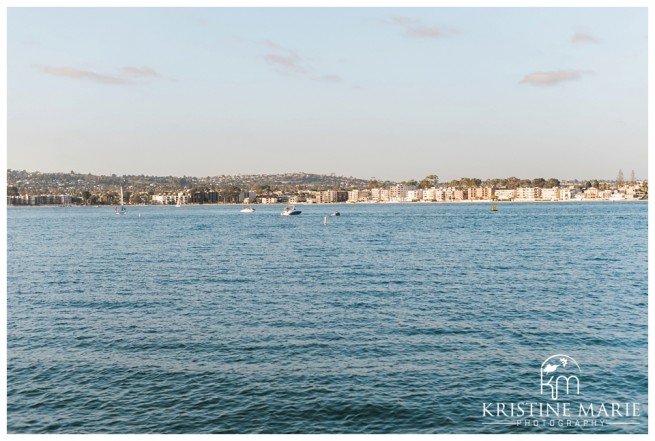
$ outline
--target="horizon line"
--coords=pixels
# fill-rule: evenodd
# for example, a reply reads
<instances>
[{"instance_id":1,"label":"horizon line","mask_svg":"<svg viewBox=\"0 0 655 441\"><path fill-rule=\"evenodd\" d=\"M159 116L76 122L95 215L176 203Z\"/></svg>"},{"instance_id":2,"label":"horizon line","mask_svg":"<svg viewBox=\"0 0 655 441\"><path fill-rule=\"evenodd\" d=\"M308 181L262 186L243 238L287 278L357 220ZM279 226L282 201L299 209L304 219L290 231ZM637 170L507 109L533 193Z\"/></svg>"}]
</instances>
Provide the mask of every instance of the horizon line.
<instances>
[{"instance_id":1,"label":"horizon line","mask_svg":"<svg viewBox=\"0 0 655 441\"><path fill-rule=\"evenodd\" d=\"M44 172L39 170L30 171L25 169L17 169L7 168L7 172L19 172L49 174L66 174L120 177L136 177L140 176L149 177L195 178L200 179L220 177L231 177L266 176L303 174L330 177L355 179L365 181L372 181L393 182L397 183L423 179L430 175L420 178L412 177L407 179L397 180L373 177L369 178L364 178L333 173L322 173L299 171L292 171L272 173L261 173L208 175L204 176L198 175L182 175L182 176L167 174L131 174L121 173L100 174L89 172L78 172L74 170L67 171L48 171ZM479 179L484 182L489 180L514 178L519 179L555 179L567 181L585 181L590 180L607 181L614 182L616 178L581 177L574 178L568 177L562 178L552 175L547 177L539 176L532 178L527 178L516 175L512 175L505 177L497 177L481 178L474 176L465 176L443 180L436 174L440 183L445 183L453 180L470 179ZM635 180L648 181L648 178L637 178Z\"/></svg>"}]
</instances>

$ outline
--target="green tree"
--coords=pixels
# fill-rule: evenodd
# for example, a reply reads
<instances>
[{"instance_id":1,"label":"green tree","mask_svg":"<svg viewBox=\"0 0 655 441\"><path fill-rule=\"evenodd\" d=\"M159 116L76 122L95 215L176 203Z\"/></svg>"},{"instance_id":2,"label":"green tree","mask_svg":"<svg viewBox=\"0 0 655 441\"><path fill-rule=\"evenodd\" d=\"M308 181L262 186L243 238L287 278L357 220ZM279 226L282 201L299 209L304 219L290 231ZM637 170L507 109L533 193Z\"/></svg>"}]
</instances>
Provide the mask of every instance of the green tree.
<instances>
[{"instance_id":1,"label":"green tree","mask_svg":"<svg viewBox=\"0 0 655 441\"><path fill-rule=\"evenodd\" d=\"M437 186L439 182L439 178L438 175L429 175L425 177L425 180L427 180L431 181L433 187L435 187Z\"/></svg>"},{"instance_id":2,"label":"green tree","mask_svg":"<svg viewBox=\"0 0 655 441\"><path fill-rule=\"evenodd\" d=\"M84 204L87 205L89 204L89 200L92 194L87 190L83 190L81 193L81 197L83 201Z\"/></svg>"},{"instance_id":3,"label":"green tree","mask_svg":"<svg viewBox=\"0 0 655 441\"><path fill-rule=\"evenodd\" d=\"M131 204L140 204L142 201L141 193L140 195L138 192L133 192L135 193L131 194L129 200Z\"/></svg>"},{"instance_id":4,"label":"green tree","mask_svg":"<svg viewBox=\"0 0 655 441\"><path fill-rule=\"evenodd\" d=\"M552 178L550 178L545 182L544 187L545 188L549 188L558 187L560 186L560 182L558 179Z\"/></svg>"},{"instance_id":5,"label":"green tree","mask_svg":"<svg viewBox=\"0 0 655 441\"><path fill-rule=\"evenodd\" d=\"M19 196L19 192L17 187L15 186L8 186L7 189L7 196Z\"/></svg>"},{"instance_id":6,"label":"green tree","mask_svg":"<svg viewBox=\"0 0 655 441\"><path fill-rule=\"evenodd\" d=\"M541 178L536 178L532 180L532 185L533 187L544 188L545 185L547 181L545 179Z\"/></svg>"},{"instance_id":7,"label":"green tree","mask_svg":"<svg viewBox=\"0 0 655 441\"><path fill-rule=\"evenodd\" d=\"M418 187L421 189L426 189L431 188L433 184L432 181L426 178L425 178L418 183Z\"/></svg>"},{"instance_id":8,"label":"green tree","mask_svg":"<svg viewBox=\"0 0 655 441\"><path fill-rule=\"evenodd\" d=\"M515 189L519 187L520 181L518 178L514 177L510 177L505 180L506 188L511 189Z\"/></svg>"}]
</instances>

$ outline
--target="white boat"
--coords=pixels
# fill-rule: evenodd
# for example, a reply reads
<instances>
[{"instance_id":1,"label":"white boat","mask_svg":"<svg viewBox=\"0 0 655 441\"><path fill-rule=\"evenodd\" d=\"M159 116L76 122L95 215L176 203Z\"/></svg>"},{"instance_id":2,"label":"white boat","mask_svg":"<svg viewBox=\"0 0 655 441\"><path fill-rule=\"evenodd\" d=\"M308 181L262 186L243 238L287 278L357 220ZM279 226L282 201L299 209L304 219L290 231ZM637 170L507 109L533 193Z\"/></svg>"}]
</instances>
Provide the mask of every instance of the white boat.
<instances>
[{"instance_id":1,"label":"white boat","mask_svg":"<svg viewBox=\"0 0 655 441\"><path fill-rule=\"evenodd\" d=\"M182 193L178 193L177 204L176 202L176 207L182 207Z\"/></svg>"},{"instance_id":2,"label":"white boat","mask_svg":"<svg viewBox=\"0 0 655 441\"><path fill-rule=\"evenodd\" d=\"M256 210L253 208L249 206L247 206L240 210L241 213L254 213Z\"/></svg>"},{"instance_id":3,"label":"white boat","mask_svg":"<svg viewBox=\"0 0 655 441\"><path fill-rule=\"evenodd\" d=\"M124 204L123 192L122 185L120 188L120 193L121 199L120 210L119 207L115 207L115 214L118 215L126 215L127 213L127 209Z\"/></svg>"},{"instance_id":4,"label":"white boat","mask_svg":"<svg viewBox=\"0 0 655 441\"><path fill-rule=\"evenodd\" d=\"M287 206L286 206L284 210L281 213L282 216L298 215L301 214L301 211L295 209L295 206L291 205Z\"/></svg>"}]
</instances>

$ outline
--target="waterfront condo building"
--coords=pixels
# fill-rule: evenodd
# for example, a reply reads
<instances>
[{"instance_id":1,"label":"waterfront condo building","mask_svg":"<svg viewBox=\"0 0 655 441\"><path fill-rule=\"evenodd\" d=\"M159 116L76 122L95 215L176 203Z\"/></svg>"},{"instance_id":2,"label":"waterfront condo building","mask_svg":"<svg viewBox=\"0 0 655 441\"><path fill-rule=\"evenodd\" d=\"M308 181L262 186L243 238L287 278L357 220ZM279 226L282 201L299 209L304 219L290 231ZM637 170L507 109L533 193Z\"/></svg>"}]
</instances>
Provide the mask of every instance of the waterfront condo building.
<instances>
[{"instance_id":1,"label":"waterfront condo building","mask_svg":"<svg viewBox=\"0 0 655 441\"><path fill-rule=\"evenodd\" d=\"M389 195L389 191L390 190L381 188L371 189L371 200L377 202L388 202L390 198Z\"/></svg>"},{"instance_id":2,"label":"waterfront condo building","mask_svg":"<svg viewBox=\"0 0 655 441\"><path fill-rule=\"evenodd\" d=\"M405 201L410 202L422 200L423 194L423 190L419 189L415 189L413 190L408 190L406 194Z\"/></svg>"},{"instance_id":3,"label":"waterfront condo building","mask_svg":"<svg viewBox=\"0 0 655 441\"><path fill-rule=\"evenodd\" d=\"M541 188L535 187L520 187L516 189L515 200L520 201L533 201L537 200L541 198Z\"/></svg>"},{"instance_id":4,"label":"waterfront condo building","mask_svg":"<svg viewBox=\"0 0 655 441\"><path fill-rule=\"evenodd\" d=\"M513 189L496 189L495 191L495 195L498 201L499 200L503 201L513 200L515 197L515 190Z\"/></svg>"},{"instance_id":5,"label":"waterfront condo building","mask_svg":"<svg viewBox=\"0 0 655 441\"><path fill-rule=\"evenodd\" d=\"M560 190L557 186L552 188L548 189L545 188L541 190L541 199L545 201L556 201L560 199Z\"/></svg>"},{"instance_id":6,"label":"waterfront condo building","mask_svg":"<svg viewBox=\"0 0 655 441\"><path fill-rule=\"evenodd\" d=\"M417 188L414 186L408 186L401 184L397 184L389 188L389 200L395 202L405 201L407 199L407 195L408 191L414 190Z\"/></svg>"}]
</instances>

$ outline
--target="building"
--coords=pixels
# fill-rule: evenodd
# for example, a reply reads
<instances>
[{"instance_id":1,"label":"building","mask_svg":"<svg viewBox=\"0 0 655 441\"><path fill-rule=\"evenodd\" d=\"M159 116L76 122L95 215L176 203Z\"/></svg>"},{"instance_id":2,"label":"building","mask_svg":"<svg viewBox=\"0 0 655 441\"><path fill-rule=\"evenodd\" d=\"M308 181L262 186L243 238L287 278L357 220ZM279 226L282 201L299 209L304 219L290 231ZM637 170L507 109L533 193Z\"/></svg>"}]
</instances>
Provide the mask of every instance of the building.
<instances>
[{"instance_id":1,"label":"building","mask_svg":"<svg viewBox=\"0 0 655 441\"><path fill-rule=\"evenodd\" d=\"M537 200L541 198L541 188L537 187L520 187L515 190L515 200L520 201L533 201Z\"/></svg>"},{"instance_id":2,"label":"building","mask_svg":"<svg viewBox=\"0 0 655 441\"><path fill-rule=\"evenodd\" d=\"M552 187L554 188L546 189L547 188L542 189L541 194L541 199L545 201L556 201L560 199L560 189L557 187Z\"/></svg>"},{"instance_id":3,"label":"building","mask_svg":"<svg viewBox=\"0 0 655 441\"><path fill-rule=\"evenodd\" d=\"M469 200L468 199L468 190L454 190L453 195L455 201Z\"/></svg>"},{"instance_id":4,"label":"building","mask_svg":"<svg viewBox=\"0 0 655 441\"><path fill-rule=\"evenodd\" d=\"M491 186L493 187L481 187L481 199L486 200L493 200L495 195L495 187Z\"/></svg>"},{"instance_id":5,"label":"building","mask_svg":"<svg viewBox=\"0 0 655 441\"><path fill-rule=\"evenodd\" d=\"M7 196L7 205L30 205L30 199L29 195L25 195L21 196Z\"/></svg>"},{"instance_id":6,"label":"building","mask_svg":"<svg viewBox=\"0 0 655 441\"><path fill-rule=\"evenodd\" d=\"M7 196L7 205L71 205L73 201L72 195L36 195L32 196L26 195L21 196Z\"/></svg>"},{"instance_id":7,"label":"building","mask_svg":"<svg viewBox=\"0 0 655 441\"><path fill-rule=\"evenodd\" d=\"M306 198L304 196L300 195L291 195L290 197L289 195L288 202L290 204L296 204L304 202L306 202Z\"/></svg>"},{"instance_id":8,"label":"building","mask_svg":"<svg viewBox=\"0 0 655 441\"><path fill-rule=\"evenodd\" d=\"M470 200L478 200L482 199L482 187L473 187L466 189L467 195L467 199Z\"/></svg>"},{"instance_id":9,"label":"building","mask_svg":"<svg viewBox=\"0 0 655 441\"><path fill-rule=\"evenodd\" d=\"M238 198L239 202L248 203L249 203L256 200L257 196L256 192L252 191L241 191Z\"/></svg>"},{"instance_id":10,"label":"building","mask_svg":"<svg viewBox=\"0 0 655 441\"><path fill-rule=\"evenodd\" d=\"M587 199L598 199L599 191L597 188L593 187L591 187L584 191L584 198Z\"/></svg>"},{"instance_id":11,"label":"building","mask_svg":"<svg viewBox=\"0 0 655 441\"><path fill-rule=\"evenodd\" d=\"M350 202L359 202L369 200L371 197L371 191L369 190L352 190L347 192L347 201Z\"/></svg>"},{"instance_id":12,"label":"building","mask_svg":"<svg viewBox=\"0 0 655 441\"><path fill-rule=\"evenodd\" d=\"M376 189L372 189L371 192L371 200L375 202L387 202L390 200L389 191L388 189L378 188Z\"/></svg>"},{"instance_id":13,"label":"building","mask_svg":"<svg viewBox=\"0 0 655 441\"><path fill-rule=\"evenodd\" d=\"M414 186L407 186L403 184L397 184L390 187L388 191L389 191L389 200L395 202L406 201L407 197L407 192L411 190L415 190L417 188Z\"/></svg>"},{"instance_id":14,"label":"building","mask_svg":"<svg viewBox=\"0 0 655 441\"><path fill-rule=\"evenodd\" d=\"M438 200L436 194L438 190L437 189L433 187L434 188L424 189L423 191L421 200L423 201L430 202Z\"/></svg>"},{"instance_id":15,"label":"building","mask_svg":"<svg viewBox=\"0 0 655 441\"><path fill-rule=\"evenodd\" d=\"M513 200L515 197L515 190L513 189L495 189L495 194L496 199L501 201L506 200L504 201Z\"/></svg>"},{"instance_id":16,"label":"building","mask_svg":"<svg viewBox=\"0 0 655 441\"><path fill-rule=\"evenodd\" d=\"M423 190L419 189L415 189L413 190L407 190L405 201L410 202L412 202L422 200L423 194Z\"/></svg>"},{"instance_id":17,"label":"building","mask_svg":"<svg viewBox=\"0 0 655 441\"><path fill-rule=\"evenodd\" d=\"M260 199L260 203L263 204L274 204L278 202L278 197L274 195L266 195L262 196L258 196L258 199Z\"/></svg>"},{"instance_id":18,"label":"building","mask_svg":"<svg viewBox=\"0 0 655 441\"><path fill-rule=\"evenodd\" d=\"M608 189L609 190L602 190L598 192L598 199L605 200L609 200L612 195L612 191Z\"/></svg>"}]
</instances>

